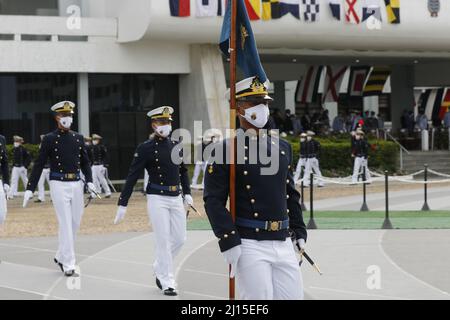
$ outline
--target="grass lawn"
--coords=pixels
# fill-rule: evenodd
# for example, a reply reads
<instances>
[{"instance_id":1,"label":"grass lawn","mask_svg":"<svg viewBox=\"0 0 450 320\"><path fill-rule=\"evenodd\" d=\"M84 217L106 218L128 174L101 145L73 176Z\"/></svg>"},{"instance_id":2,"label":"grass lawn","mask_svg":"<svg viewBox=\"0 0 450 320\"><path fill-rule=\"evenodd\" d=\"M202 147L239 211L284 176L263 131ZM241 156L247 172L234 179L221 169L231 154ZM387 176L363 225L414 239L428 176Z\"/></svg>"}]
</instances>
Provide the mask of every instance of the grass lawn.
<instances>
[{"instance_id":1,"label":"grass lawn","mask_svg":"<svg viewBox=\"0 0 450 320\"><path fill-rule=\"evenodd\" d=\"M351 211L318 211L314 213L314 219L319 229L380 229L384 220L385 213L378 211L367 212ZM431 211L427 212L417 211L396 211L390 213L390 219L394 228L399 229L450 229L450 211ZM211 229L208 220L206 218L188 221L188 230L207 230ZM304 212L304 218L306 224L309 220L309 212Z\"/></svg>"}]
</instances>

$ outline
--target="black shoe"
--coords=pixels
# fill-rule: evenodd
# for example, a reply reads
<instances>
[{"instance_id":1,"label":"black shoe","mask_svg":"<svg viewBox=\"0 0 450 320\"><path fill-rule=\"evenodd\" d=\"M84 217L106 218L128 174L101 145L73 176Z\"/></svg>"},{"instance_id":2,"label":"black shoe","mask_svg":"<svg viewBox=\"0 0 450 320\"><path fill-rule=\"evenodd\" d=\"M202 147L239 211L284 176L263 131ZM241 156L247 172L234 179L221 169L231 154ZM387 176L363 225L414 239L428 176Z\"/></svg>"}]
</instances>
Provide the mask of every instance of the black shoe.
<instances>
[{"instance_id":1,"label":"black shoe","mask_svg":"<svg viewBox=\"0 0 450 320\"><path fill-rule=\"evenodd\" d=\"M38 199L33 202L37 203L42 203L43 201L39 199Z\"/></svg>"},{"instance_id":2,"label":"black shoe","mask_svg":"<svg viewBox=\"0 0 450 320\"><path fill-rule=\"evenodd\" d=\"M79 277L79 275L74 271L76 270L71 270L64 272L64 275L67 277Z\"/></svg>"},{"instance_id":3,"label":"black shoe","mask_svg":"<svg viewBox=\"0 0 450 320\"><path fill-rule=\"evenodd\" d=\"M54 262L58 265L63 273L64 273L63 265L55 258L54 257Z\"/></svg>"},{"instance_id":4,"label":"black shoe","mask_svg":"<svg viewBox=\"0 0 450 320\"><path fill-rule=\"evenodd\" d=\"M174 290L176 289L171 288L167 288L169 289L164 290L164 295L169 296L176 296L178 295L176 291Z\"/></svg>"},{"instance_id":5,"label":"black shoe","mask_svg":"<svg viewBox=\"0 0 450 320\"><path fill-rule=\"evenodd\" d=\"M111 198L111 195L108 195L104 197L107 199Z\"/></svg>"},{"instance_id":6,"label":"black shoe","mask_svg":"<svg viewBox=\"0 0 450 320\"><path fill-rule=\"evenodd\" d=\"M162 290L162 286L159 279L157 277L156 280L156 284L159 289Z\"/></svg>"}]
</instances>

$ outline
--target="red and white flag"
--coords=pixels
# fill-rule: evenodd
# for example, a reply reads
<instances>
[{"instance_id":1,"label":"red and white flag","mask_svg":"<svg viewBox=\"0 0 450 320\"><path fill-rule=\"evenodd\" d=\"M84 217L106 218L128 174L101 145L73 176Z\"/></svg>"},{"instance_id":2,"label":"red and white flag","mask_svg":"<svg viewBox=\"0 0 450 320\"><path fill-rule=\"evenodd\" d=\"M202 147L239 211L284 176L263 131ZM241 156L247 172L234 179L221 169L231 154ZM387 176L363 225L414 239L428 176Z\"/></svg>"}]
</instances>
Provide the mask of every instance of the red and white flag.
<instances>
[{"instance_id":1,"label":"red and white flag","mask_svg":"<svg viewBox=\"0 0 450 320\"><path fill-rule=\"evenodd\" d=\"M359 67L351 67L350 77L349 84L348 93L352 96L362 96L364 90L365 84L369 74L371 68L367 66L363 66Z\"/></svg>"},{"instance_id":2,"label":"red and white flag","mask_svg":"<svg viewBox=\"0 0 450 320\"><path fill-rule=\"evenodd\" d=\"M316 101L323 68L323 66L310 66L300 82L298 83L296 91L296 102L304 104L309 103Z\"/></svg>"},{"instance_id":3,"label":"red and white flag","mask_svg":"<svg viewBox=\"0 0 450 320\"><path fill-rule=\"evenodd\" d=\"M333 65L335 66L328 66L326 67L325 90L323 96L323 102L337 102L339 97L339 93L342 83L347 67L345 66L339 66Z\"/></svg>"},{"instance_id":4,"label":"red and white flag","mask_svg":"<svg viewBox=\"0 0 450 320\"><path fill-rule=\"evenodd\" d=\"M359 24L361 20L361 9L360 4L358 0L345 0L345 4L344 8L345 12L345 18L346 22L354 24Z\"/></svg>"}]
</instances>

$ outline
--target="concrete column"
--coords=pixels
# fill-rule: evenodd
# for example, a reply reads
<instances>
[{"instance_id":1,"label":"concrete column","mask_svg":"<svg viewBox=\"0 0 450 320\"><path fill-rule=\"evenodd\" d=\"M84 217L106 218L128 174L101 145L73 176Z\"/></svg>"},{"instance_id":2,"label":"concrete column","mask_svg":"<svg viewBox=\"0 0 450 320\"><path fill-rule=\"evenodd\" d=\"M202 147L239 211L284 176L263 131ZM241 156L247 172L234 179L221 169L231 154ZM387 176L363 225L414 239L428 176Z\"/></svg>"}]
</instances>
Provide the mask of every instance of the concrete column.
<instances>
[{"instance_id":1,"label":"concrete column","mask_svg":"<svg viewBox=\"0 0 450 320\"><path fill-rule=\"evenodd\" d=\"M89 119L90 115L89 102L89 88L88 73L79 73L77 79L78 83L77 90L78 105L77 103L78 115L78 129L79 133L85 136L90 136L90 128Z\"/></svg>"},{"instance_id":2,"label":"concrete column","mask_svg":"<svg viewBox=\"0 0 450 320\"><path fill-rule=\"evenodd\" d=\"M414 111L414 71L412 66L393 66L391 76L391 117L393 130L398 130L401 126L400 119L402 113L404 109Z\"/></svg>"},{"instance_id":3,"label":"concrete column","mask_svg":"<svg viewBox=\"0 0 450 320\"><path fill-rule=\"evenodd\" d=\"M203 131L212 128L222 129L229 128L229 104L225 97L226 86L224 66L221 55L216 45L192 45L190 50L191 72L185 75L180 75L179 81L180 107L180 123L181 127L187 129L193 134L194 125L194 121L202 121Z\"/></svg>"}]
</instances>

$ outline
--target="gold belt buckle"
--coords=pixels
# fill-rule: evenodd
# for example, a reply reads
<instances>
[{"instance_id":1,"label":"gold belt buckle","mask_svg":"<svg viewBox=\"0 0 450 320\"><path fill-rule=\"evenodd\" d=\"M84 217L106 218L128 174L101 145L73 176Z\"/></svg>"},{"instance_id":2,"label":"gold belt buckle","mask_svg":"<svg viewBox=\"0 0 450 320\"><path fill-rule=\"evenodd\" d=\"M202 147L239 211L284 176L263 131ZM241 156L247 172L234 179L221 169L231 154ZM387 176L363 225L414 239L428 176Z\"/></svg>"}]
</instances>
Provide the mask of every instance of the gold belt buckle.
<instances>
[{"instance_id":1,"label":"gold belt buckle","mask_svg":"<svg viewBox=\"0 0 450 320\"><path fill-rule=\"evenodd\" d=\"M282 222L280 221L270 221L266 222L268 223L268 231L275 232L273 231L278 231L282 228L281 227Z\"/></svg>"},{"instance_id":2,"label":"gold belt buckle","mask_svg":"<svg viewBox=\"0 0 450 320\"><path fill-rule=\"evenodd\" d=\"M71 173L67 174L66 173L66 178L69 179L75 179L75 174Z\"/></svg>"},{"instance_id":3,"label":"gold belt buckle","mask_svg":"<svg viewBox=\"0 0 450 320\"><path fill-rule=\"evenodd\" d=\"M170 185L169 190L174 192L177 191L177 186L171 186Z\"/></svg>"}]
</instances>

